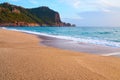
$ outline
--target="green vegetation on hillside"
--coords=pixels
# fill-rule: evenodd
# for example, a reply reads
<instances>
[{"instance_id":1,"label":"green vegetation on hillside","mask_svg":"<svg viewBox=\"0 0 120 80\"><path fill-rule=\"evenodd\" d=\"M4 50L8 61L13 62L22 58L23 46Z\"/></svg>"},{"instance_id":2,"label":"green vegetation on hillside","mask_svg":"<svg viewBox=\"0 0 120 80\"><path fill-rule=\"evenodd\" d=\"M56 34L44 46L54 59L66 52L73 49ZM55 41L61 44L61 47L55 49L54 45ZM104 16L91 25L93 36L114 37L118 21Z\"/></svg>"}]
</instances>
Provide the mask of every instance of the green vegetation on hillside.
<instances>
[{"instance_id":1,"label":"green vegetation on hillside","mask_svg":"<svg viewBox=\"0 0 120 80\"><path fill-rule=\"evenodd\" d=\"M37 18L37 17L28 12L27 10L21 7L16 6L8 4L9 3L2 3L4 4L0 4L0 22L2 23L6 23L10 22L8 23L13 22L17 22L15 21L22 22L26 22L30 23L31 22L36 23L34 22L41 23L42 25L42 20ZM16 10L16 12L12 12L15 10Z\"/></svg>"},{"instance_id":2,"label":"green vegetation on hillside","mask_svg":"<svg viewBox=\"0 0 120 80\"><path fill-rule=\"evenodd\" d=\"M34 26L34 24L40 26L71 26L71 24L68 25L68 23L63 23L60 19L59 13L51 9L48 9L50 8L43 6L45 7L40 7L36 8L28 9L18 6L7 3L4 3L0 4L0 26L10 26L8 25L13 26L11 25L17 26L21 26L22 24L22 26L26 25L27 26L31 25Z\"/></svg>"},{"instance_id":3,"label":"green vegetation on hillside","mask_svg":"<svg viewBox=\"0 0 120 80\"><path fill-rule=\"evenodd\" d=\"M43 22L49 24L49 25L53 25L56 21L55 20L55 15L58 14L58 13L52 10L47 7L38 7L40 8L36 8L28 9L29 12L33 14L39 18L43 20ZM60 19L59 22L61 22Z\"/></svg>"}]
</instances>

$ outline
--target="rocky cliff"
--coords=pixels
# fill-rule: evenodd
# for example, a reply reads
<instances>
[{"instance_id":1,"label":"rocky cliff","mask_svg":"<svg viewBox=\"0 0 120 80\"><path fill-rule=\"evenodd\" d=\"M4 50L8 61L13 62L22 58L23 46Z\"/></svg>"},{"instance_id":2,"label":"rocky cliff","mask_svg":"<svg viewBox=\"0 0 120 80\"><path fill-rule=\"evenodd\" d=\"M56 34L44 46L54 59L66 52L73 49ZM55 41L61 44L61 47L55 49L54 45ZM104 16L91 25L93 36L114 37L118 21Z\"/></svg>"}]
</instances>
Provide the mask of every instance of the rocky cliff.
<instances>
[{"instance_id":1,"label":"rocky cliff","mask_svg":"<svg viewBox=\"0 0 120 80\"><path fill-rule=\"evenodd\" d=\"M73 26L69 23L65 23L61 21L59 13L45 6L40 7L36 8L27 9L19 6L14 5L7 3L3 3L1 4L0 5L0 26Z\"/></svg>"}]
</instances>

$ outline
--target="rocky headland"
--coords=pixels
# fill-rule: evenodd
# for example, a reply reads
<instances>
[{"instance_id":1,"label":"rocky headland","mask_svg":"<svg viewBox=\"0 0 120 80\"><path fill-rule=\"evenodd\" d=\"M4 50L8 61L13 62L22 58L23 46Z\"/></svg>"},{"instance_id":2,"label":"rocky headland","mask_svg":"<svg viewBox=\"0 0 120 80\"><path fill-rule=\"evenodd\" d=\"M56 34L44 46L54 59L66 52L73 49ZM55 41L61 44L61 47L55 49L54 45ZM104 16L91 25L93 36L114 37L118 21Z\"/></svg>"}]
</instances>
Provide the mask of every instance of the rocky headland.
<instances>
[{"instance_id":1,"label":"rocky headland","mask_svg":"<svg viewBox=\"0 0 120 80\"><path fill-rule=\"evenodd\" d=\"M60 26L58 27L65 26L76 26L74 25L73 25L69 23L62 22L60 17L59 13L45 6L34 8L30 8L30 9L19 6L13 5L9 3L1 3L0 6L0 26L5 26L3 27L10 26Z\"/></svg>"}]
</instances>

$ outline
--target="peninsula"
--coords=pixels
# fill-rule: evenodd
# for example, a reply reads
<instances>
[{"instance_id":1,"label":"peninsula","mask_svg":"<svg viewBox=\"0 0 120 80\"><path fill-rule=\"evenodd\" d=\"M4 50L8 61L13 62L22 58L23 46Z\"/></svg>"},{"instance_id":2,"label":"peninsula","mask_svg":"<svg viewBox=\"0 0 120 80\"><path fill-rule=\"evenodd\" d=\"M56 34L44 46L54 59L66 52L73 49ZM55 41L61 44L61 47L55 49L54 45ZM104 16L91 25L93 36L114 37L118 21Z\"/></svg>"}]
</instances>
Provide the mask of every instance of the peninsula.
<instances>
[{"instance_id":1,"label":"peninsula","mask_svg":"<svg viewBox=\"0 0 120 80\"><path fill-rule=\"evenodd\" d=\"M61 21L59 13L45 6L34 8L29 9L19 6L13 5L9 3L1 3L0 6L0 26L5 26L3 27L10 26L76 26L74 25L69 24L71 23L66 23Z\"/></svg>"}]
</instances>

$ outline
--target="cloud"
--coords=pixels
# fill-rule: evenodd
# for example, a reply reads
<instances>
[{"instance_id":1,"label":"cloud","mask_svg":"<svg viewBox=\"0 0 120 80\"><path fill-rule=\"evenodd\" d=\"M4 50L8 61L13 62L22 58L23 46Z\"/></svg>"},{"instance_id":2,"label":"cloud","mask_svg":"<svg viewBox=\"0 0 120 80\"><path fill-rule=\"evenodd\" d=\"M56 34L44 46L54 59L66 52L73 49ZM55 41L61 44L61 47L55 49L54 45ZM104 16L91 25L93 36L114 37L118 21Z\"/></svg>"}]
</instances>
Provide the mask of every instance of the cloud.
<instances>
[{"instance_id":1,"label":"cloud","mask_svg":"<svg viewBox=\"0 0 120 80\"><path fill-rule=\"evenodd\" d=\"M61 0L61 2L64 2L62 3L67 4L73 7L73 8L85 11L91 10L89 11L94 10L92 11L96 10L99 10L107 12L110 12L110 8L113 7L115 7L120 8L120 0Z\"/></svg>"},{"instance_id":2,"label":"cloud","mask_svg":"<svg viewBox=\"0 0 120 80\"><path fill-rule=\"evenodd\" d=\"M30 3L34 4L38 4L38 1L34 0L29 0Z\"/></svg>"},{"instance_id":3,"label":"cloud","mask_svg":"<svg viewBox=\"0 0 120 80\"><path fill-rule=\"evenodd\" d=\"M11 0L9 1L16 2L21 1L19 0Z\"/></svg>"},{"instance_id":4,"label":"cloud","mask_svg":"<svg viewBox=\"0 0 120 80\"><path fill-rule=\"evenodd\" d=\"M80 6L80 0L58 0L61 2L65 4L67 4L75 8L79 8Z\"/></svg>"},{"instance_id":5,"label":"cloud","mask_svg":"<svg viewBox=\"0 0 120 80\"><path fill-rule=\"evenodd\" d=\"M75 0L75 3L74 1L73 5L75 8L79 8L80 6L80 1L79 0Z\"/></svg>"},{"instance_id":6,"label":"cloud","mask_svg":"<svg viewBox=\"0 0 120 80\"><path fill-rule=\"evenodd\" d=\"M116 0L117 1L113 0L100 0L98 1L94 4L98 9L102 11L109 12L111 11L111 8L117 8L115 7L120 8L120 4L119 6L120 2L120 1ZM119 3L119 4L118 5L118 3Z\"/></svg>"}]
</instances>

